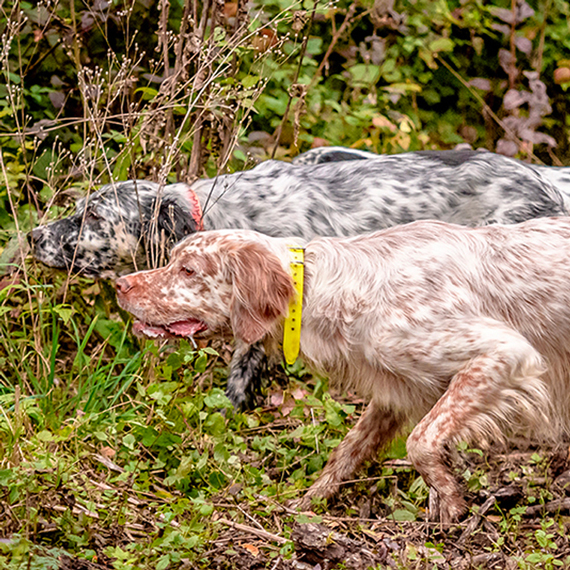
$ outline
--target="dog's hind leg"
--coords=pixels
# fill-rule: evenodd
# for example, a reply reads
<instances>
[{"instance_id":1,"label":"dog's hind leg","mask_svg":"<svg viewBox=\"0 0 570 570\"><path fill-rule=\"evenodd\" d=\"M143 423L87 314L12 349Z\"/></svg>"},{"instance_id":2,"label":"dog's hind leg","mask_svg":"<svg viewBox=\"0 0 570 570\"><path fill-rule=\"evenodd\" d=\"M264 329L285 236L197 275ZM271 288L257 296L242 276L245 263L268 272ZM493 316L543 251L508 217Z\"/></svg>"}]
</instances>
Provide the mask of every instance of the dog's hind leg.
<instances>
[{"instance_id":1,"label":"dog's hind leg","mask_svg":"<svg viewBox=\"0 0 570 570\"><path fill-rule=\"evenodd\" d=\"M446 524L456 521L466 509L461 488L446 463L451 446L462 440L471 441L490 435L502 437L505 429L516 425L516 420L527 427L547 426L548 420L548 392L545 384L540 378L544 370L540 354L517 332L500 325L495 329L488 326L482 343L487 344L487 351L469 359L453 377L446 391L410 434L407 443L408 457L439 499L439 513L430 513L430 518L437 519ZM478 338L474 334L469 338L472 343L477 344ZM489 337L495 337L493 345L489 346Z\"/></svg>"}]
</instances>

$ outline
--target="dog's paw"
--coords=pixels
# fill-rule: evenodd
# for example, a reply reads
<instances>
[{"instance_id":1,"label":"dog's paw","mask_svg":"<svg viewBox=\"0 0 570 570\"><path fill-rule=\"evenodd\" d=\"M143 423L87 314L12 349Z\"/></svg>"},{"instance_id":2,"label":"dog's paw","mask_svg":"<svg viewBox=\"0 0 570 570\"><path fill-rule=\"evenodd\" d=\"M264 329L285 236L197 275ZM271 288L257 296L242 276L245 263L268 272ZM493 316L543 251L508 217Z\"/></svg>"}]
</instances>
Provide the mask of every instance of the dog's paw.
<instances>
[{"instance_id":1,"label":"dog's paw","mask_svg":"<svg viewBox=\"0 0 570 570\"><path fill-rule=\"evenodd\" d=\"M430 488L428 507L428 519L433 522L439 522L445 526L456 523L466 511L466 503L460 495L446 496L441 496L434 487Z\"/></svg>"},{"instance_id":2,"label":"dog's paw","mask_svg":"<svg viewBox=\"0 0 570 570\"><path fill-rule=\"evenodd\" d=\"M300 512L311 512L312 505L311 504L311 498L306 496L298 499L293 499L286 501L285 505L287 509Z\"/></svg>"}]
</instances>

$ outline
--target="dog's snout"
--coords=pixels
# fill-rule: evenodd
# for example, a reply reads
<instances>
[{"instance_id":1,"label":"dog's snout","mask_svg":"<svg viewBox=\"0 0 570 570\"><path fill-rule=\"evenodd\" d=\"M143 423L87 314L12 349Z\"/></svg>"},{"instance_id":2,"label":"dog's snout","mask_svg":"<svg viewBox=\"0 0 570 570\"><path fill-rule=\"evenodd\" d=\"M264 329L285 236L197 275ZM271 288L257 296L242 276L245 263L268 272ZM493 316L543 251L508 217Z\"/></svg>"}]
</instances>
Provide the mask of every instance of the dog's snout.
<instances>
[{"instance_id":1,"label":"dog's snout","mask_svg":"<svg viewBox=\"0 0 570 570\"><path fill-rule=\"evenodd\" d=\"M116 289L119 294L126 294L133 287L133 283L130 281L128 277L122 277L118 279L117 278L115 285Z\"/></svg>"},{"instance_id":2,"label":"dog's snout","mask_svg":"<svg viewBox=\"0 0 570 570\"><path fill-rule=\"evenodd\" d=\"M44 238L44 234L42 228L38 227L27 233L27 239L30 246L33 246L38 243Z\"/></svg>"}]
</instances>

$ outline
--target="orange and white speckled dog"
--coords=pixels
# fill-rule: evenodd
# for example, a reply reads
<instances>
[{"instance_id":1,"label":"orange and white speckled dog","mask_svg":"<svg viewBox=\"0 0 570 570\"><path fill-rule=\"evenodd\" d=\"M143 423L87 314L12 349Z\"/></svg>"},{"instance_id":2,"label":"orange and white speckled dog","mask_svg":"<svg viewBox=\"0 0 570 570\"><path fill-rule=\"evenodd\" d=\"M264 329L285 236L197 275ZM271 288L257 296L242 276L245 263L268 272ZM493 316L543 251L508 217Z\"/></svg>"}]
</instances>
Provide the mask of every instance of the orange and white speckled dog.
<instances>
[{"instance_id":1,"label":"orange and white speckled dog","mask_svg":"<svg viewBox=\"0 0 570 570\"><path fill-rule=\"evenodd\" d=\"M446 463L450 446L460 440L500 437L522 429L535 436L557 438L565 432L570 424L570 218L539 219L515 225L471 229L439 222L417 222L357 238L317 238L306 245L301 351L306 363L341 383L356 389L371 402L362 417L332 455L320 477L302 500L305 506L312 496L330 497L363 461L367 460L409 422L418 422L407 441L409 458L439 499L439 512L430 513L444 522L455 521L465 509L462 491ZM150 335L171 336L229 331L245 343L282 338L283 319L293 292L289 264L288 239L272 238L252 231L228 230L194 234L174 248L171 262L164 268L131 274L117 280L119 303L137 317L136 329Z\"/></svg>"}]
</instances>

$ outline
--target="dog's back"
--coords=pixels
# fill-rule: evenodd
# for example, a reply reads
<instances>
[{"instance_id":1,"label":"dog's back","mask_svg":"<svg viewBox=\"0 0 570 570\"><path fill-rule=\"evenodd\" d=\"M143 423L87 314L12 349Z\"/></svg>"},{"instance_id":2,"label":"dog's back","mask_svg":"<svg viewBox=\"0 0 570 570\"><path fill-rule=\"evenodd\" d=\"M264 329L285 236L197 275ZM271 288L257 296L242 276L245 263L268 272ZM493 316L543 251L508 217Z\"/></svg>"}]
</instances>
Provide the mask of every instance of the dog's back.
<instances>
[{"instance_id":1,"label":"dog's back","mask_svg":"<svg viewBox=\"0 0 570 570\"><path fill-rule=\"evenodd\" d=\"M73 216L35 229L30 235L36 258L53 267L79 271L91 277L115 276L148 264L153 267L166 257L169 245L203 226L207 229L249 228L274 236L297 235L307 240L317 236L352 236L422 219L433 219L472 226L500 223L516 223L532 218L565 214L567 210L562 197L540 170L495 154L469 151L446 151L380 156L371 160L351 160L314 164L291 164L279 161L267 161L248 171L225 175L189 184L168 185L163 189L157 184L141 181L129 181L106 186L78 205L78 212Z\"/></svg>"},{"instance_id":2,"label":"dog's back","mask_svg":"<svg viewBox=\"0 0 570 570\"><path fill-rule=\"evenodd\" d=\"M434 222L419 222L352 239L317 239L308 244L306 276L308 289L304 319L303 341L309 358L319 368L335 376L347 372L346 362L360 362L351 368L359 373L340 379L353 384L372 398L378 390L378 367L413 380L404 384L388 379L380 391L383 398L399 407L408 406L422 415L442 394L451 378L464 363L484 349L486 333L490 347L508 334L503 329L517 331L540 353L548 369L543 379L548 385L563 429L570 423L570 217L529 221L514 227L499 226L471 229ZM371 370L363 373L363 361Z\"/></svg>"},{"instance_id":3,"label":"dog's back","mask_svg":"<svg viewBox=\"0 0 570 570\"><path fill-rule=\"evenodd\" d=\"M370 160L348 160L310 165L268 161L249 171L218 177L214 180L200 182L193 187L204 206L205 229L234 228L248 228L274 236L296 235L308 239L318 236L352 236L418 220L431 219L475 227L493 223L517 223L532 218L566 214L563 197L540 173L527 165L495 154L470 151L450 151L437 153L413 153L379 156Z\"/></svg>"}]
</instances>

